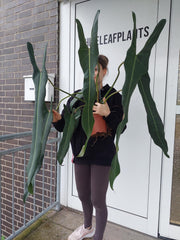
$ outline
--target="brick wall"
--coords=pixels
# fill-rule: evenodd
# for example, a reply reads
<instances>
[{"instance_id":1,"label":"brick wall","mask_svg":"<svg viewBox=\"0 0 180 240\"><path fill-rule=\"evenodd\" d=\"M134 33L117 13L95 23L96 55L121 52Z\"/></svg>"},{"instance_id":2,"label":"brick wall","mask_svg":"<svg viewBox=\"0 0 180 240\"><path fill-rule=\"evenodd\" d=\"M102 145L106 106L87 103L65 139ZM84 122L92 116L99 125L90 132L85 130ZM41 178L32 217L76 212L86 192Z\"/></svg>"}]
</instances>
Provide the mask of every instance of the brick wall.
<instances>
[{"instance_id":1,"label":"brick wall","mask_svg":"<svg viewBox=\"0 0 180 240\"><path fill-rule=\"evenodd\" d=\"M13 0L9 1L4 1L4 3L1 7L0 14L0 83L0 130L1 135L9 133L22 132L32 128L32 120L34 105L32 102L24 102L24 84L23 75L33 74L26 46L27 41L31 41L34 46L38 64L41 68L41 64L43 52L43 46L48 42L47 61L47 69L49 73L55 73L58 77L58 63L57 59L58 53L58 4L56 0L32 0L28 1L24 0ZM56 102L59 94L55 91Z\"/></svg>"},{"instance_id":2,"label":"brick wall","mask_svg":"<svg viewBox=\"0 0 180 240\"><path fill-rule=\"evenodd\" d=\"M38 65L41 69L44 49L45 44L48 43L46 66L48 73L56 73L55 85L58 87L58 34L58 0L0 0L0 135L31 131L34 111L34 102L24 102L24 80L22 76L32 74L32 68L27 51L26 44L29 40L33 44ZM7 236L11 234L12 220L12 156L7 156L1 160L2 172L1 176L2 182L2 209L3 235ZM23 184L24 164L24 152L20 152L14 155L15 163L15 230L23 224L23 207L22 199L24 188ZM45 208L49 203L50 182L54 193L53 198L55 198L56 168L55 151L56 153L56 145L53 145L53 151L52 184L50 180L50 152L49 147L46 152L45 169L45 185L46 189L45 198ZM42 184L42 169L37 178L39 183L36 187L36 213L42 210L42 198L41 194ZM0 143L0 150L22 145L32 142L30 137L25 139L19 139L8 141L4 143ZM33 212L33 198L29 197L27 204L27 212L26 210L27 219L31 219ZM54 107L57 106L59 93L55 90L55 96ZM30 153L26 153L28 159ZM56 136L53 133L51 137Z\"/></svg>"}]
</instances>

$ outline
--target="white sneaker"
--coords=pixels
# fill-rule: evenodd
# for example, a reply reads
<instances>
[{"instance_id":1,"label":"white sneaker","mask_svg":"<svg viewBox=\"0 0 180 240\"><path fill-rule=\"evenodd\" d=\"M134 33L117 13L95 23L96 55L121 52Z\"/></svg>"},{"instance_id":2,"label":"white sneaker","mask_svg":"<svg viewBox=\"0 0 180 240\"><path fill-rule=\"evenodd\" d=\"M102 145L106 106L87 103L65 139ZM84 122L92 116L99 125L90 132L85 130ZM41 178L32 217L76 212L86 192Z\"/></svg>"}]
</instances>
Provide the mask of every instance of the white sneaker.
<instances>
[{"instance_id":1,"label":"white sneaker","mask_svg":"<svg viewBox=\"0 0 180 240\"><path fill-rule=\"evenodd\" d=\"M89 238L93 237L95 233L95 229L94 228L88 229L84 228L84 225L83 225L79 227L68 237L68 240L81 240L85 238Z\"/></svg>"}]
</instances>

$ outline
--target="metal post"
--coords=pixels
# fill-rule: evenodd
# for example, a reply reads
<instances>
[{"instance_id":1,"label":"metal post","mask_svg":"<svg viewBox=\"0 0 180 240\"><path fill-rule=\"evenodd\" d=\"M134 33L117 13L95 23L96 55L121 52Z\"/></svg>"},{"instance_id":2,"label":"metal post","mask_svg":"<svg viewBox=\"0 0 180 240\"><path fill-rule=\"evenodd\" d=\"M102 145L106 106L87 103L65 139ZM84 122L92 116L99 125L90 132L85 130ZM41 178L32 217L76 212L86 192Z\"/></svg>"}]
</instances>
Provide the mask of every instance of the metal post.
<instances>
[{"instance_id":1,"label":"metal post","mask_svg":"<svg viewBox=\"0 0 180 240\"><path fill-rule=\"evenodd\" d=\"M56 172L57 172L56 187L56 202L57 204L55 210L58 211L59 211L61 207L60 206L60 165L58 161L57 163L57 167Z\"/></svg>"},{"instance_id":2,"label":"metal post","mask_svg":"<svg viewBox=\"0 0 180 240\"><path fill-rule=\"evenodd\" d=\"M13 152L12 159L12 231L13 235L15 231L14 222L14 167L15 155Z\"/></svg>"},{"instance_id":3,"label":"metal post","mask_svg":"<svg viewBox=\"0 0 180 240\"><path fill-rule=\"evenodd\" d=\"M42 171L43 175L42 178L42 208L44 211L44 172L45 164L45 160L43 160L43 166Z\"/></svg>"},{"instance_id":4,"label":"metal post","mask_svg":"<svg viewBox=\"0 0 180 240\"><path fill-rule=\"evenodd\" d=\"M52 154L53 148L51 143L51 160L50 173L50 206L52 203Z\"/></svg>"},{"instance_id":5,"label":"metal post","mask_svg":"<svg viewBox=\"0 0 180 240\"><path fill-rule=\"evenodd\" d=\"M24 193L25 191L26 177L26 149L24 152ZM24 202L24 227L26 223L26 205Z\"/></svg>"},{"instance_id":6,"label":"metal post","mask_svg":"<svg viewBox=\"0 0 180 240\"><path fill-rule=\"evenodd\" d=\"M60 210L60 173L61 175L60 170L60 166L59 162L57 162L56 169L56 177L57 175L56 180L56 200L57 204L55 209L58 211ZM58 149L60 144L61 138L61 133L58 133L58 138L60 139L58 143Z\"/></svg>"},{"instance_id":7,"label":"metal post","mask_svg":"<svg viewBox=\"0 0 180 240\"><path fill-rule=\"evenodd\" d=\"M35 196L36 182L34 179L34 184L33 195L34 193L33 202L33 215L34 219L36 215L35 213L36 207L35 203L36 201Z\"/></svg>"},{"instance_id":8,"label":"metal post","mask_svg":"<svg viewBox=\"0 0 180 240\"><path fill-rule=\"evenodd\" d=\"M0 157L0 240L1 238L1 218L2 220L1 215L1 199L2 201L1 196L1 155Z\"/></svg>"}]
</instances>

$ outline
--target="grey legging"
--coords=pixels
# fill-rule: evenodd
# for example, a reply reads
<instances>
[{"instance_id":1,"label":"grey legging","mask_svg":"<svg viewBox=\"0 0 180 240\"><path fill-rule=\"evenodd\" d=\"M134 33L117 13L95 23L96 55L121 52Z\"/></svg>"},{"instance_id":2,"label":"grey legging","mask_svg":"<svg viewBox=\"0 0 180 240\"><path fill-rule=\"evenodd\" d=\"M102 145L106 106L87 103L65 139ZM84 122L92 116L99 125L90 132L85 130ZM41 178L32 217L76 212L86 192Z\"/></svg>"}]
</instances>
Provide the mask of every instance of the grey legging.
<instances>
[{"instance_id":1,"label":"grey legging","mask_svg":"<svg viewBox=\"0 0 180 240\"><path fill-rule=\"evenodd\" d=\"M96 213L96 229L95 234L93 240L102 240L107 220L106 194L108 186L109 178L110 166L90 165L75 164L75 173L76 183L79 199L81 200L84 214L84 224L85 228L86 228L92 225L92 220L93 206L95 207Z\"/></svg>"}]
</instances>

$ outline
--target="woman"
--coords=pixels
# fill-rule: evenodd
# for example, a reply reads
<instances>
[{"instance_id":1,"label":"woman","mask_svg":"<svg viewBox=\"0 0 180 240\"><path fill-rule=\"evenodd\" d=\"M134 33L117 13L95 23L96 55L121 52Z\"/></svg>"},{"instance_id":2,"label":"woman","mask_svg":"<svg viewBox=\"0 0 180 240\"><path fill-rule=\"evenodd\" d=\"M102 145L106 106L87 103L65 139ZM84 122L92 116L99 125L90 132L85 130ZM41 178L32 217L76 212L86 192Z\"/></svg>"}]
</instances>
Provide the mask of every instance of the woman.
<instances>
[{"instance_id":1,"label":"woman","mask_svg":"<svg viewBox=\"0 0 180 240\"><path fill-rule=\"evenodd\" d=\"M99 133L92 136L89 139L86 151L83 157L77 157L86 140L86 136L81 125L81 120L75 131L71 140L71 144L74 157L73 161L74 163L76 184L79 198L82 204L84 216L84 224L78 228L69 236L68 240L81 240L88 237L93 237L93 240L102 240L107 220L106 194L108 186L111 163L114 155L116 151L114 143L114 139L117 127L121 121L123 116L123 111L121 101L121 95L118 92L107 99L107 102L102 104L96 102L93 107L93 114L98 114L104 117L107 127L107 133ZM108 58L99 54L98 61L100 68L98 80L100 87L100 97L105 100L104 97L106 93L110 88L108 84L103 87L103 79L107 72ZM53 124L58 131L63 131L64 124L63 111L61 115L53 110ZM92 226L92 219L93 207L95 207L96 213L96 230ZM96 66L94 74L94 78L95 82L98 72L98 67ZM77 100L75 108L84 104ZM71 103L72 97L68 101L67 106ZM112 89L110 93L117 91Z\"/></svg>"}]
</instances>

